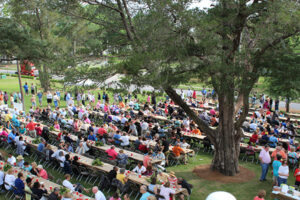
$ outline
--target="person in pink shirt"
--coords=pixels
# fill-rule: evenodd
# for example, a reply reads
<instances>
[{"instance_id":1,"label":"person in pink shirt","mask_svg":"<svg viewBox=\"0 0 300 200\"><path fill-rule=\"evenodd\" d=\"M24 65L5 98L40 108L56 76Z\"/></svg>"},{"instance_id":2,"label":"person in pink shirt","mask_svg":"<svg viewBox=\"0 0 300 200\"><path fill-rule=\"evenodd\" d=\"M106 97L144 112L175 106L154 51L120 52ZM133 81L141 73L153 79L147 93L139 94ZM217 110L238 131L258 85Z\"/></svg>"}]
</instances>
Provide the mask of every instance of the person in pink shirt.
<instances>
[{"instance_id":1,"label":"person in pink shirt","mask_svg":"<svg viewBox=\"0 0 300 200\"><path fill-rule=\"evenodd\" d=\"M110 158L108 159L112 160L115 160L116 159L118 154L115 150L115 146L111 146L111 148L105 151L108 155Z\"/></svg>"},{"instance_id":2,"label":"person in pink shirt","mask_svg":"<svg viewBox=\"0 0 300 200\"><path fill-rule=\"evenodd\" d=\"M60 130L60 126L56 120L54 123L54 128L58 130Z\"/></svg>"},{"instance_id":3,"label":"person in pink shirt","mask_svg":"<svg viewBox=\"0 0 300 200\"><path fill-rule=\"evenodd\" d=\"M0 136L5 136L7 139L8 133L6 128L3 128L1 134L0 132Z\"/></svg>"},{"instance_id":4,"label":"person in pink shirt","mask_svg":"<svg viewBox=\"0 0 300 200\"><path fill-rule=\"evenodd\" d=\"M266 191L264 190L260 190L258 194L258 196L254 197L254 199L252 200L264 200L264 198L266 195Z\"/></svg>"},{"instance_id":5,"label":"person in pink shirt","mask_svg":"<svg viewBox=\"0 0 300 200\"><path fill-rule=\"evenodd\" d=\"M42 165L38 165L37 168L37 169L39 172L38 176L42 178L47 180L48 179L48 175L45 169L44 170Z\"/></svg>"},{"instance_id":6,"label":"person in pink shirt","mask_svg":"<svg viewBox=\"0 0 300 200\"><path fill-rule=\"evenodd\" d=\"M84 122L88 124L92 123L91 122L89 118L87 117L85 117Z\"/></svg>"}]
</instances>

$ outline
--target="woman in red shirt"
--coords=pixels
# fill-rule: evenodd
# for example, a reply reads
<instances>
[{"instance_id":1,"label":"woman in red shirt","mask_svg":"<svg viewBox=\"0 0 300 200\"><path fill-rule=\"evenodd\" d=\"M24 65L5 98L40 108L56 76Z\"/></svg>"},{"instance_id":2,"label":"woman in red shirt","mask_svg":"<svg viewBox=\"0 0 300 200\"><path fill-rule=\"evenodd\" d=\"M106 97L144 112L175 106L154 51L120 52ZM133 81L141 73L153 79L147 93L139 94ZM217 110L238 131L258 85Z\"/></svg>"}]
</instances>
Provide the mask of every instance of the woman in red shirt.
<instances>
[{"instance_id":1,"label":"woman in red shirt","mask_svg":"<svg viewBox=\"0 0 300 200\"><path fill-rule=\"evenodd\" d=\"M296 177L295 184L296 185L299 187L300 183L300 164L299 167L295 170L294 175L295 179Z\"/></svg>"},{"instance_id":2,"label":"woman in red shirt","mask_svg":"<svg viewBox=\"0 0 300 200\"><path fill-rule=\"evenodd\" d=\"M258 134L255 132L254 132L251 137L250 140L251 143L256 143L258 139Z\"/></svg>"}]
</instances>

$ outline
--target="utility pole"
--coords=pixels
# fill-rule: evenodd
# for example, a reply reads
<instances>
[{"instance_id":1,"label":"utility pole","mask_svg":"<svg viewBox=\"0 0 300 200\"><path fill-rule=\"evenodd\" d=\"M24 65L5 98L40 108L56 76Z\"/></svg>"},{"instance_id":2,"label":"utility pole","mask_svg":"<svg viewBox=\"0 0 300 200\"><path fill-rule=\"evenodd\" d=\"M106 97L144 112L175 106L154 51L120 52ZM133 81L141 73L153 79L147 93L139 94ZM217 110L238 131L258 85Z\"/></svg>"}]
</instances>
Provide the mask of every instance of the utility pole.
<instances>
[{"instance_id":1,"label":"utility pole","mask_svg":"<svg viewBox=\"0 0 300 200\"><path fill-rule=\"evenodd\" d=\"M25 111L24 96L22 88L21 74L20 73L19 61L17 59L17 68L18 76L19 84L21 95L22 106L24 113Z\"/></svg>"}]
</instances>

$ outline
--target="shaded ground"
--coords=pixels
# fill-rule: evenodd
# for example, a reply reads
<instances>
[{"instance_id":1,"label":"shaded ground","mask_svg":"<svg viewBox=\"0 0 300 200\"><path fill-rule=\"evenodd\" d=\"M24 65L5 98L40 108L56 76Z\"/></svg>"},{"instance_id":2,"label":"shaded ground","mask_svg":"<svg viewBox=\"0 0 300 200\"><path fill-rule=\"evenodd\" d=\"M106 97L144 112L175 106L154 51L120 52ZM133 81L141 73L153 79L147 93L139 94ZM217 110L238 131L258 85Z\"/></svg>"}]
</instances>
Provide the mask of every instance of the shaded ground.
<instances>
[{"instance_id":1,"label":"shaded ground","mask_svg":"<svg viewBox=\"0 0 300 200\"><path fill-rule=\"evenodd\" d=\"M241 166L240 167L240 173L235 176L225 176L222 174L216 171L212 171L210 168L210 165L202 165L195 167L193 171L196 175L203 179L211 181L215 181L223 183L240 183L247 182L251 180L256 176L254 172L248 169Z\"/></svg>"}]
</instances>

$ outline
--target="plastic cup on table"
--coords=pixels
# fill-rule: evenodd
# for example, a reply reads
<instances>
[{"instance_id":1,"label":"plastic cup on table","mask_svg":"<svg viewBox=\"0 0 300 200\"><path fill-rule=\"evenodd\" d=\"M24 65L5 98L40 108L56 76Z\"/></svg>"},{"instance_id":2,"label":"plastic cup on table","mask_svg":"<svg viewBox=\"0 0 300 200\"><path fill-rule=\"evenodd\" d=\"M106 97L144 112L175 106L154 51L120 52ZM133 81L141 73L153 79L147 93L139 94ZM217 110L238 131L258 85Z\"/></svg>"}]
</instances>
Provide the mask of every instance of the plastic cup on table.
<instances>
[{"instance_id":1,"label":"plastic cup on table","mask_svg":"<svg viewBox=\"0 0 300 200\"><path fill-rule=\"evenodd\" d=\"M76 196L77 195L80 193L76 192Z\"/></svg>"},{"instance_id":2,"label":"plastic cup on table","mask_svg":"<svg viewBox=\"0 0 300 200\"><path fill-rule=\"evenodd\" d=\"M141 178L141 175L137 176L140 178Z\"/></svg>"},{"instance_id":3,"label":"plastic cup on table","mask_svg":"<svg viewBox=\"0 0 300 200\"><path fill-rule=\"evenodd\" d=\"M52 186L50 186L50 190L52 190Z\"/></svg>"},{"instance_id":4,"label":"plastic cup on table","mask_svg":"<svg viewBox=\"0 0 300 200\"><path fill-rule=\"evenodd\" d=\"M84 195L80 194L79 193L79 197L82 197Z\"/></svg>"},{"instance_id":5,"label":"plastic cup on table","mask_svg":"<svg viewBox=\"0 0 300 200\"><path fill-rule=\"evenodd\" d=\"M37 180L36 178L36 182L39 182L38 178Z\"/></svg>"}]
</instances>

